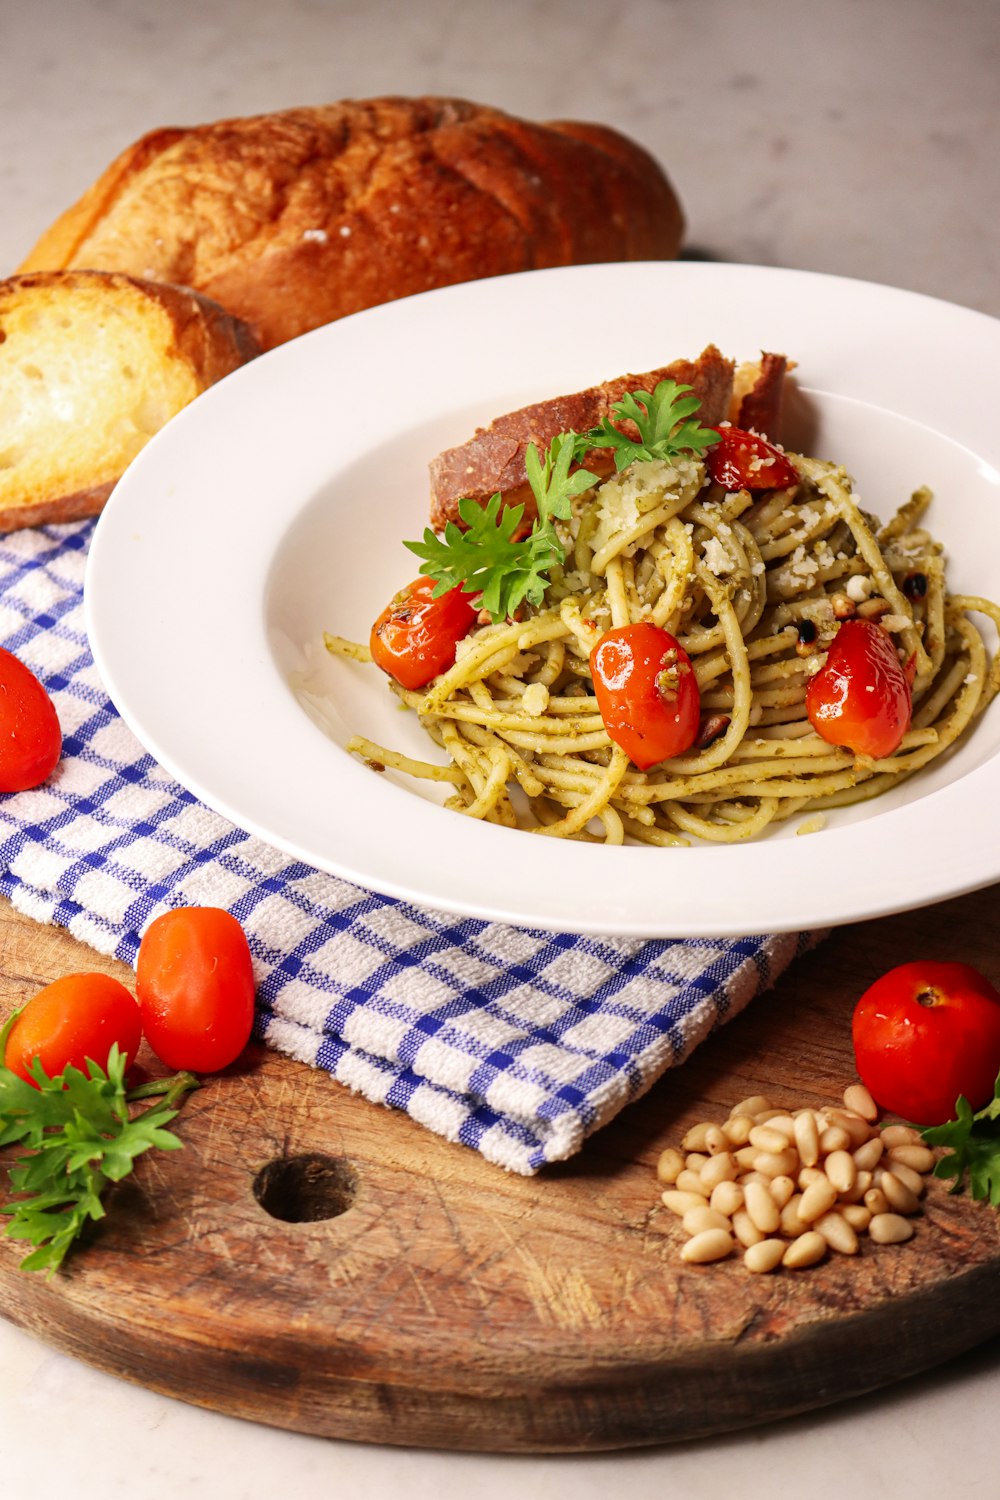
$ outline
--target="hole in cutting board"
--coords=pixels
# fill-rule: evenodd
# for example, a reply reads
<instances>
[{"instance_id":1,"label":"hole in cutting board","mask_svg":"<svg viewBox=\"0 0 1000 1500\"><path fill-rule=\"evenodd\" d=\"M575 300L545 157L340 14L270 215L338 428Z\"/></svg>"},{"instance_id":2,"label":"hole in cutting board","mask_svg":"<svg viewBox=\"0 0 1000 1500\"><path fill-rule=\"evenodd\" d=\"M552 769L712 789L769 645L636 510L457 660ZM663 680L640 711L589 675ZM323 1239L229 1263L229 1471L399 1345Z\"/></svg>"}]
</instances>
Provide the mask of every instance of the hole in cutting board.
<instances>
[{"instance_id":1,"label":"hole in cutting board","mask_svg":"<svg viewBox=\"0 0 1000 1500\"><path fill-rule=\"evenodd\" d=\"M254 1179L253 1190L257 1202L271 1217L293 1223L316 1222L340 1216L353 1206L358 1186L356 1173L348 1160L317 1153L309 1153L272 1160L264 1166Z\"/></svg>"}]
</instances>

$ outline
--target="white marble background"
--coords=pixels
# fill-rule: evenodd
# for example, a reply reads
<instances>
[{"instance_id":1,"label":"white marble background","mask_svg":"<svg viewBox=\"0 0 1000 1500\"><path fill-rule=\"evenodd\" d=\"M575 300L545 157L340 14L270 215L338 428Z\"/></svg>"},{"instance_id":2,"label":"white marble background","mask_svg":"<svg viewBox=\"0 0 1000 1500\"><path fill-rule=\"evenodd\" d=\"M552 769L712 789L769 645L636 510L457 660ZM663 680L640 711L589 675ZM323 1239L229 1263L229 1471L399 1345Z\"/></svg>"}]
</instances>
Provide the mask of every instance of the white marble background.
<instances>
[{"instance_id":1,"label":"white marble background","mask_svg":"<svg viewBox=\"0 0 1000 1500\"><path fill-rule=\"evenodd\" d=\"M412 0L0 0L0 274L10 274L44 228L126 144L152 127L381 93L452 93L534 117L601 120L634 135L664 163L687 210L689 248L715 258L806 268L900 285L1000 315L1000 0ZM412 1500L467 1492L487 1500L517 1492L528 1500L596 1499L628 1489L635 1499L758 1500L961 1500L995 1490L995 1415L1000 1399L1000 1345L990 1343L954 1365L863 1400L712 1443L621 1455L517 1459L399 1451L318 1441L237 1423L122 1384L52 1352L0 1320L0 1495L5 1500L164 1500L170 1495L246 1500L286 1493L300 1500L406 1492Z\"/></svg>"}]
</instances>

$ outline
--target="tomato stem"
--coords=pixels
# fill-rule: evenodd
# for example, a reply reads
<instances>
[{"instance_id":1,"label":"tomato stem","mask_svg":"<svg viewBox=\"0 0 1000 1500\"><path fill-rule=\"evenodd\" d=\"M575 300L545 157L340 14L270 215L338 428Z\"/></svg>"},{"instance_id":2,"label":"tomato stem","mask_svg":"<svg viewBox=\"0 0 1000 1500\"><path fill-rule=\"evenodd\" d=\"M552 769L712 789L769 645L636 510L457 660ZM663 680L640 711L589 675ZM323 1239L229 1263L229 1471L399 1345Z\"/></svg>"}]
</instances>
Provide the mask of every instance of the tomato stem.
<instances>
[{"instance_id":1,"label":"tomato stem","mask_svg":"<svg viewBox=\"0 0 1000 1500\"><path fill-rule=\"evenodd\" d=\"M129 1090L126 1096L128 1103L151 1097L163 1096L166 1102L172 1106L188 1092L201 1087L201 1081L190 1071L183 1071L167 1078L150 1080Z\"/></svg>"}]
</instances>

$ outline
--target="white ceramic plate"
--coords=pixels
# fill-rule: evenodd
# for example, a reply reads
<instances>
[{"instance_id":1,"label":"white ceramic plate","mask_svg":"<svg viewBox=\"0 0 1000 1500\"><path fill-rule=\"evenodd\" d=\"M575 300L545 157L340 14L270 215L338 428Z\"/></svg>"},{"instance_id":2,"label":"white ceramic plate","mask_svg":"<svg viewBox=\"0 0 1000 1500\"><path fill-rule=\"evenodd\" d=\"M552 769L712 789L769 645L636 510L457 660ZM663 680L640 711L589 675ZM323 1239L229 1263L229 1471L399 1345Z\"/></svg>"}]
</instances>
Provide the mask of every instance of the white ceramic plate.
<instances>
[{"instance_id":1,"label":"white ceramic plate","mask_svg":"<svg viewBox=\"0 0 1000 1500\"><path fill-rule=\"evenodd\" d=\"M475 822L440 807L434 786L371 772L342 748L353 732L425 756L434 751L411 715L401 712L376 669L328 657L320 644L324 629L363 641L379 608L417 569L400 539L419 537L426 521L428 459L506 409L698 352L710 341L737 360L780 349L799 366L788 441L847 463L868 508L886 515L921 482L936 490L930 524L947 545L952 589L1000 598L1000 428L994 412L1000 321L915 294L809 273L725 265L655 263L561 269L468 284L386 305L318 330L246 366L192 404L144 449L117 487L94 536L85 589L90 635L98 667L119 710L143 744L182 784L227 818L295 856L367 887L444 910L554 930L642 936L729 935L834 924L931 902L1000 879L1000 704L958 752L877 802L831 816L824 832L798 838L791 824L748 846L662 850L567 843Z\"/></svg>"}]
</instances>

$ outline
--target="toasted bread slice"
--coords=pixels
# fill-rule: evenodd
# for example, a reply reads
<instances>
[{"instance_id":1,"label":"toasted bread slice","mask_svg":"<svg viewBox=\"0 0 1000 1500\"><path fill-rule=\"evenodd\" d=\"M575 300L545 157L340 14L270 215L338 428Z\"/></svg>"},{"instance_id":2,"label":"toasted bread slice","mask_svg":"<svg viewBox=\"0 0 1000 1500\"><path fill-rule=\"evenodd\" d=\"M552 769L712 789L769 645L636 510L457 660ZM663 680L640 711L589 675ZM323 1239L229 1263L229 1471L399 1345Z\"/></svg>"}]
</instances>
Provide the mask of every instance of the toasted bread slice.
<instances>
[{"instance_id":1,"label":"toasted bread slice","mask_svg":"<svg viewBox=\"0 0 1000 1500\"><path fill-rule=\"evenodd\" d=\"M534 500L526 479L525 455L530 442L543 449L556 434L569 431L585 432L611 415L612 408L628 391L651 390L665 378L689 385L702 404L698 418L707 426L729 418L733 392L734 364L710 344L694 363L683 359L642 375L625 375L577 393L528 406L499 418L487 428L478 430L467 443L439 454L430 464L431 526L438 531L450 520L458 520L458 501L466 496L483 503L499 491L507 504L525 503L525 520L535 512ZM586 467L599 474L610 472L613 466L609 450L594 449L585 458Z\"/></svg>"},{"instance_id":2,"label":"toasted bread slice","mask_svg":"<svg viewBox=\"0 0 1000 1500\"><path fill-rule=\"evenodd\" d=\"M260 351L248 329L214 303L185 289L136 280L123 274L71 271L25 274L0 282L0 532L97 514L123 470L154 433L201 392Z\"/></svg>"}]
</instances>

